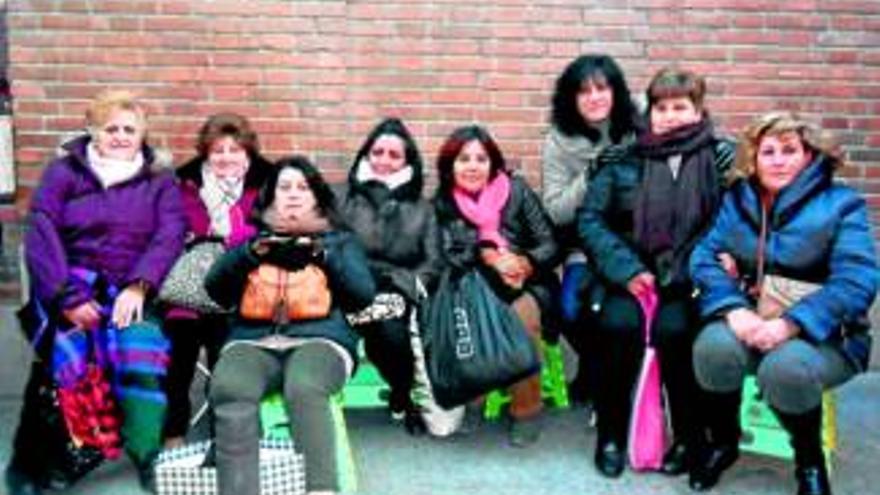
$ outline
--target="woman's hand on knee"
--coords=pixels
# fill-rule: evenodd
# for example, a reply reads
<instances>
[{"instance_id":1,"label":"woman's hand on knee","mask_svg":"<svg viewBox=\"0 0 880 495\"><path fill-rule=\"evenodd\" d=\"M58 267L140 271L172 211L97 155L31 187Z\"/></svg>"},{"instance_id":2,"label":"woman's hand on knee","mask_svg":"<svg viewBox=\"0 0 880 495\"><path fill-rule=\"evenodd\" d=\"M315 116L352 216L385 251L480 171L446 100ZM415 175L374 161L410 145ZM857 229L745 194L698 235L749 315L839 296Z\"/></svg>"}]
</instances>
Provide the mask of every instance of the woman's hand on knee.
<instances>
[{"instance_id":1,"label":"woman's hand on knee","mask_svg":"<svg viewBox=\"0 0 880 495\"><path fill-rule=\"evenodd\" d=\"M753 310L745 308L738 308L728 312L725 318L727 324L739 340L750 346L754 346L753 339L754 335L760 326L764 324L764 320Z\"/></svg>"},{"instance_id":2,"label":"woman's hand on knee","mask_svg":"<svg viewBox=\"0 0 880 495\"><path fill-rule=\"evenodd\" d=\"M143 308L145 297L145 291L140 285L131 285L122 291L116 299L114 303L112 315L112 321L116 327L121 329L127 327L133 323L140 322L143 318Z\"/></svg>"},{"instance_id":3,"label":"woman's hand on knee","mask_svg":"<svg viewBox=\"0 0 880 495\"><path fill-rule=\"evenodd\" d=\"M799 332L799 328L795 324L788 320L783 318L776 318L764 322L754 334L753 338L754 344L753 346L764 352L768 352L794 337Z\"/></svg>"}]
</instances>

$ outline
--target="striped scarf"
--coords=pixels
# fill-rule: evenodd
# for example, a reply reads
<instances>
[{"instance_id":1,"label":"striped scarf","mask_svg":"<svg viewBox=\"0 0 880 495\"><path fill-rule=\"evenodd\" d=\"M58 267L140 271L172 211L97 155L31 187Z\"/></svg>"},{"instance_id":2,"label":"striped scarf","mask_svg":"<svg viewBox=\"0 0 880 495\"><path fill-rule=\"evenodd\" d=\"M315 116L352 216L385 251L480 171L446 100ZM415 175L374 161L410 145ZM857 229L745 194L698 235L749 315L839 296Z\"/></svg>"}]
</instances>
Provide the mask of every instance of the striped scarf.
<instances>
[{"instance_id":1,"label":"striped scarf","mask_svg":"<svg viewBox=\"0 0 880 495\"><path fill-rule=\"evenodd\" d=\"M38 306L38 314L45 318L40 324L55 336L51 353L51 372L59 391L61 409L71 434L83 443L100 448L109 459L119 456L119 431L121 423L116 402L126 400L140 401L146 407L165 406L166 396L160 391L143 389L136 384L136 380L121 380L121 376L133 374L155 376L165 375L169 359L170 344L158 328L153 331L135 327L121 331L111 324L109 316L119 289L105 282L93 271L73 268L70 275L86 284L92 291L93 298L100 306L104 317L99 329L87 330L71 328L68 324L48 319L46 311Z\"/></svg>"}]
</instances>

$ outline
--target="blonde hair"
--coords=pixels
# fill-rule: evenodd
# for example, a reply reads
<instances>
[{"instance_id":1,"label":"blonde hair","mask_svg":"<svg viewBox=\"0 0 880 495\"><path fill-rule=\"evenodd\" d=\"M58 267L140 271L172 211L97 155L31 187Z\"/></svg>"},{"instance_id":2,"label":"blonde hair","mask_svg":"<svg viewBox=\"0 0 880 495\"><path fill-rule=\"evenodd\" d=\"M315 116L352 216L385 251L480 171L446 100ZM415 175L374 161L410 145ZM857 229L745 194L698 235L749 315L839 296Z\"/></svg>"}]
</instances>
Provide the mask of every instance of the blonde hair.
<instances>
[{"instance_id":1,"label":"blonde hair","mask_svg":"<svg viewBox=\"0 0 880 495\"><path fill-rule=\"evenodd\" d=\"M804 119L794 112L782 111L776 111L761 115L750 123L742 132L740 138L736 155L736 160L732 171L734 178L748 178L754 175L756 170L757 151L761 140L766 136L778 136L785 133L794 132L799 136L804 147L815 155L822 154L829 158L834 169L842 167L844 162L830 134L814 123Z\"/></svg>"},{"instance_id":2,"label":"blonde hair","mask_svg":"<svg viewBox=\"0 0 880 495\"><path fill-rule=\"evenodd\" d=\"M89 128L94 128L99 127L108 121L115 110L124 110L133 112L144 127L146 127L146 109L133 92L126 90L117 90L111 89L100 92L90 103L85 114Z\"/></svg>"}]
</instances>

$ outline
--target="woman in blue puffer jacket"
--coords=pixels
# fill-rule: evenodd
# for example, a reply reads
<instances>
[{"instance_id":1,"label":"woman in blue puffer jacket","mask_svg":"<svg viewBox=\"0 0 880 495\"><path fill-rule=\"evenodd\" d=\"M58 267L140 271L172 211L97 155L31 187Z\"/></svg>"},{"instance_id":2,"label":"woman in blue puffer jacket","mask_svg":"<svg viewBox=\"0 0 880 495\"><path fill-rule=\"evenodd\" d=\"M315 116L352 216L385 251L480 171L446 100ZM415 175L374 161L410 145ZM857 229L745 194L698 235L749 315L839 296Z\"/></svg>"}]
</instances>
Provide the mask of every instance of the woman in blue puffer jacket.
<instances>
[{"instance_id":1,"label":"woman in blue puffer jacket","mask_svg":"<svg viewBox=\"0 0 880 495\"><path fill-rule=\"evenodd\" d=\"M821 442L821 397L824 390L841 384L865 369L871 351L867 314L880 282L866 202L854 189L833 182L833 172L844 163L822 141L819 130L791 113L771 113L760 118L745 130L738 152L736 170L741 179L726 196L713 228L694 250L690 260L691 274L700 294L701 314L710 321L694 344L694 364L698 381L711 395L715 404L711 425L713 443L691 475L692 489L709 489L738 456L739 424L738 412L743 378L754 370L763 395L791 437L795 453L798 494L831 494ZM792 280L816 284L784 304L769 304L772 295L791 293Z\"/></svg>"}]
</instances>

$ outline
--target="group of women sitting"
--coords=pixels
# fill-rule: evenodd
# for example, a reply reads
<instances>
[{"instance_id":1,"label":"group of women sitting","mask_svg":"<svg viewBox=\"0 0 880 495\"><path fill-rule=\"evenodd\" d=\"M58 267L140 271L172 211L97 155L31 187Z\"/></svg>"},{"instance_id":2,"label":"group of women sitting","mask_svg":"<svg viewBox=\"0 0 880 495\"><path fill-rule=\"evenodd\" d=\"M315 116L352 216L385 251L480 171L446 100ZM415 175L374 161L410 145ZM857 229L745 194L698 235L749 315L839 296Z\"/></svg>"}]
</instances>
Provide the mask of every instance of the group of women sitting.
<instances>
[{"instance_id":1,"label":"group of women sitting","mask_svg":"<svg viewBox=\"0 0 880 495\"><path fill-rule=\"evenodd\" d=\"M440 147L436 162L438 186L432 200L424 198L425 165L411 133L393 117L376 125L357 152L345 183L335 193L308 159L297 155L271 163L260 154L257 137L245 117L223 113L209 118L198 135L195 158L175 170L161 167L147 142L145 108L127 91L100 93L87 110L89 133L66 144L64 154L49 165L31 204L25 250L34 310L47 330L39 341L6 479L10 494L21 495L70 484L51 464L61 446L44 440L37 412L41 390L61 380L70 336L87 335L74 357L112 356L101 364L119 398L121 436L146 488L151 488L153 463L160 448L182 445L191 415L188 392L201 347L213 372L210 387L217 451L218 485L220 494L259 494L259 403L268 391L279 390L296 424L292 437L308 458L307 491L314 494L339 491L331 400L358 367L358 339L363 336L367 356L390 386L389 409L413 433L425 428L412 393L415 370L408 322L448 267L479 269L502 301L509 304L536 345L560 331L582 358L572 390L594 400L597 419L595 465L604 476L617 477L624 470L632 391L644 349L639 298L651 293L660 299L651 339L659 353L674 440L659 470L672 476L688 472L691 489L708 490L738 457L740 395L745 374L754 372L766 399L792 437L799 494L830 494L820 438L822 392L866 369L870 345L866 316L879 281L866 203L854 190L831 180L842 161L815 126L790 113L765 114L746 129L739 144L719 136L704 105L705 80L687 70L663 69L650 80L644 117L613 58L589 54L573 60L558 79L543 156L543 198L509 170L500 147L485 128L474 124L454 130ZM176 260L188 248L206 240L221 243L224 251L203 281L208 294L224 312L167 304L155 297ZM541 383L537 374L510 386L511 444L528 447L541 434ZM259 280L276 280L301 273L305 290L284 296L299 303L272 308L261 305ZM345 318L390 293L405 301L403 312L353 328ZM771 311L767 309L768 282L812 283L811 290Z\"/></svg>"}]
</instances>

